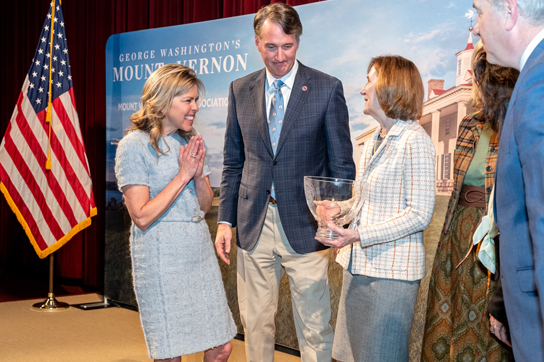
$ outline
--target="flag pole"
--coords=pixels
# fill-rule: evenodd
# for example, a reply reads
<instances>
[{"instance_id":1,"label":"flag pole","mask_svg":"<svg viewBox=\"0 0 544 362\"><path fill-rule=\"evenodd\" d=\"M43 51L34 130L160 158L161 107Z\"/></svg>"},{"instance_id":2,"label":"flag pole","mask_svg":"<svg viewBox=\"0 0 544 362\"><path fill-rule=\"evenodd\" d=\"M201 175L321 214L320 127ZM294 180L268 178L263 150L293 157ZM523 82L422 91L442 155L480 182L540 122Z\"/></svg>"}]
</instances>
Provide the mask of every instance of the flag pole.
<instances>
[{"instance_id":1,"label":"flag pole","mask_svg":"<svg viewBox=\"0 0 544 362\"><path fill-rule=\"evenodd\" d=\"M54 252L49 255L50 264L49 271L49 290L48 297L41 303L36 303L31 307L35 310L44 311L60 311L65 310L69 308L69 304L62 302L58 302L55 297L53 289L54 271Z\"/></svg>"},{"instance_id":2,"label":"flag pole","mask_svg":"<svg viewBox=\"0 0 544 362\"><path fill-rule=\"evenodd\" d=\"M55 0L52 0L51 34L49 47L51 55L49 60L48 103L46 117L46 121L49 126L49 131L48 154L46 164L46 170L51 170L51 119L52 105L51 101L52 97L52 70L53 48L55 13ZM65 310L70 306L66 303L56 301L53 288L54 286L54 252L49 255L50 264L49 271L49 288L48 297L41 303L37 303L33 304L33 309L41 311L56 311Z\"/></svg>"}]
</instances>

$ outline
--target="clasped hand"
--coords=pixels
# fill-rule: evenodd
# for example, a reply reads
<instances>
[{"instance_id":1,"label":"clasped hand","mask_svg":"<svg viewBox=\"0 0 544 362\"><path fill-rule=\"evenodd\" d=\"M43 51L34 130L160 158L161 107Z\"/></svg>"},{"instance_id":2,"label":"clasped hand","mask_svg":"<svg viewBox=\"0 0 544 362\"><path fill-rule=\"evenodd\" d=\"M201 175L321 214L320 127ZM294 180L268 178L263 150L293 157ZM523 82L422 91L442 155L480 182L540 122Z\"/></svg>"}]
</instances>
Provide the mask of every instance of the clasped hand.
<instances>
[{"instance_id":1,"label":"clasped hand","mask_svg":"<svg viewBox=\"0 0 544 362\"><path fill-rule=\"evenodd\" d=\"M345 229L336 225L334 221L340 216L341 209L336 202L326 201L314 201L314 204L317 205L316 212L318 216L317 220L320 226L326 227L338 234L338 238L334 240L316 237L315 239L327 246L338 248L354 243L361 239L357 230L349 229Z\"/></svg>"},{"instance_id":2,"label":"clasped hand","mask_svg":"<svg viewBox=\"0 0 544 362\"><path fill-rule=\"evenodd\" d=\"M182 145L180 149L179 160L179 173L187 182L194 178L203 177L203 169L206 151L203 145L202 137L200 136L193 136L186 145Z\"/></svg>"},{"instance_id":3,"label":"clasped hand","mask_svg":"<svg viewBox=\"0 0 544 362\"><path fill-rule=\"evenodd\" d=\"M322 201L312 201L317 206L316 208L317 220L320 226L326 226L327 223L336 220L340 214L341 210L337 203L333 201L324 200Z\"/></svg>"}]
</instances>

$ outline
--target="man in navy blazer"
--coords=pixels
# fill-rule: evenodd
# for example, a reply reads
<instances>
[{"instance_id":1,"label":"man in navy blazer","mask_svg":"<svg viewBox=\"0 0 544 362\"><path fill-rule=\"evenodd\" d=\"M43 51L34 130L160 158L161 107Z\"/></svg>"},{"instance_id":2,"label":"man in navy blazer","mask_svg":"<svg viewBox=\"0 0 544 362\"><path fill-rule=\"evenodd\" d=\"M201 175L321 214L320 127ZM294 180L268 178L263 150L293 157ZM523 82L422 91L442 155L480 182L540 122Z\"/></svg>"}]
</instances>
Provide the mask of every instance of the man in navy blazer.
<instances>
[{"instance_id":1,"label":"man in navy blazer","mask_svg":"<svg viewBox=\"0 0 544 362\"><path fill-rule=\"evenodd\" d=\"M489 62L519 69L520 74L511 98L501 135L496 174L495 214L500 232L500 271L507 317L510 328L511 340L516 361L544 361L544 325L543 321L544 303L544 17L544 0L474 0L474 6L479 14L473 33L482 37Z\"/></svg>"},{"instance_id":2,"label":"man in navy blazer","mask_svg":"<svg viewBox=\"0 0 544 362\"><path fill-rule=\"evenodd\" d=\"M328 251L314 238L317 225L306 203L303 186L303 177L307 175L354 179L355 173L350 136L348 113L341 82L335 78L305 66L295 58L303 28L297 13L290 5L275 3L262 8L254 18L255 42L266 67L233 82L230 87L228 113L224 151L224 162L218 220L219 226L215 244L219 257L228 263L232 236L231 227L237 227L237 283L240 312L244 329L248 361L264 362L273 360L275 339L274 317L277 309L279 282L285 271L289 277L296 331L303 361L331 361L333 331L330 325L330 299L327 279Z\"/></svg>"}]
</instances>

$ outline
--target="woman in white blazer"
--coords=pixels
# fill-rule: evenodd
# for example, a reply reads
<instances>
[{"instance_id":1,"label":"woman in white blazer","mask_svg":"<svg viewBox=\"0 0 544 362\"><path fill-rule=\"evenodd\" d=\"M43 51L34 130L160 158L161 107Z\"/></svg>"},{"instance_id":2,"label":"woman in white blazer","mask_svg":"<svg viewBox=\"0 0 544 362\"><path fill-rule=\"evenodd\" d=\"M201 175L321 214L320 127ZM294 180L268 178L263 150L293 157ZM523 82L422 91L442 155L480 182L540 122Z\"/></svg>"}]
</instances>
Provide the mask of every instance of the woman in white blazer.
<instances>
[{"instance_id":1,"label":"woman in white blazer","mask_svg":"<svg viewBox=\"0 0 544 362\"><path fill-rule=\"evenodd\" d=\"M367 83L360 92L365 100L364 113L373 117L380 125L366 145L358 168L355 186L355 195L351 200L339 203L318 202L318 213L326 217L348 214L348 219L352 219L349 229L339 228L331 222L328 226L340 236L334 240L317 238L322 244L339 248L336 260L344 269L343 286L339 307L333 351L333 357L339 361L370 361L391 362L408 361L408 343L419 284L425 273L425 251L423 243L423 231L429 224L433 215L435 198L435 152L432 140L417 121L421 116L423 104L424 88L418 69L411 61L399 56L381 56L372 59L368 67Z\"/></svg>"}]
</instances>

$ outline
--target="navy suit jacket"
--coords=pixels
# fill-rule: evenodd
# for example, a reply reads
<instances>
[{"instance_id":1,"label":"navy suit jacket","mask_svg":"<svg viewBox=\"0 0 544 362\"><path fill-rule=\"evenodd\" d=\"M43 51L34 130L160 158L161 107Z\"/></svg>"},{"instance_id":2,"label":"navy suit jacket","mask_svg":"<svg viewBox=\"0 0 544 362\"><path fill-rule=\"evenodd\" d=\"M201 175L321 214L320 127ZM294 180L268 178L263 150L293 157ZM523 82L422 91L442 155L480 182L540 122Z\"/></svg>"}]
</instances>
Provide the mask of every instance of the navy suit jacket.
<instances>
[{"instance_id":1,"label":"navy suit jacket","mask_svg":"<svg viewBox=\"0 0 544 362\"><path fill-rule=\"evenodd\" d=\"M501 135L497 164L495 205L497 222L500 232L500 270L505 304L516 361L544 361L544 325L543 321L544 301L544 41L542 41L532 53L521 72L513 92Z\"/></svg>"},{"instance_id":2,"label":"navy suit jacket","mask_svg":"<svg viewBox=\"0 0 544 362\"><path fill-rule=\"evenodd\" d=\"M307 205L304 193L303 176L329 176L348 179L355 179L355 167L352 156L348 113L341 82L335 78L300 64L298 69L287 107L277 149L274 155L269 135L265 102L266 73L264 68L231 83L230 88L224 151L224 159L218 220L228 222L237 227L237 245L245 250L252 250L257 242L264 224L273 179L280 218L288 240L295 251L302 254L324 249L323 245L314 239L317 225Z\"/></svg>"}]
</instances>

